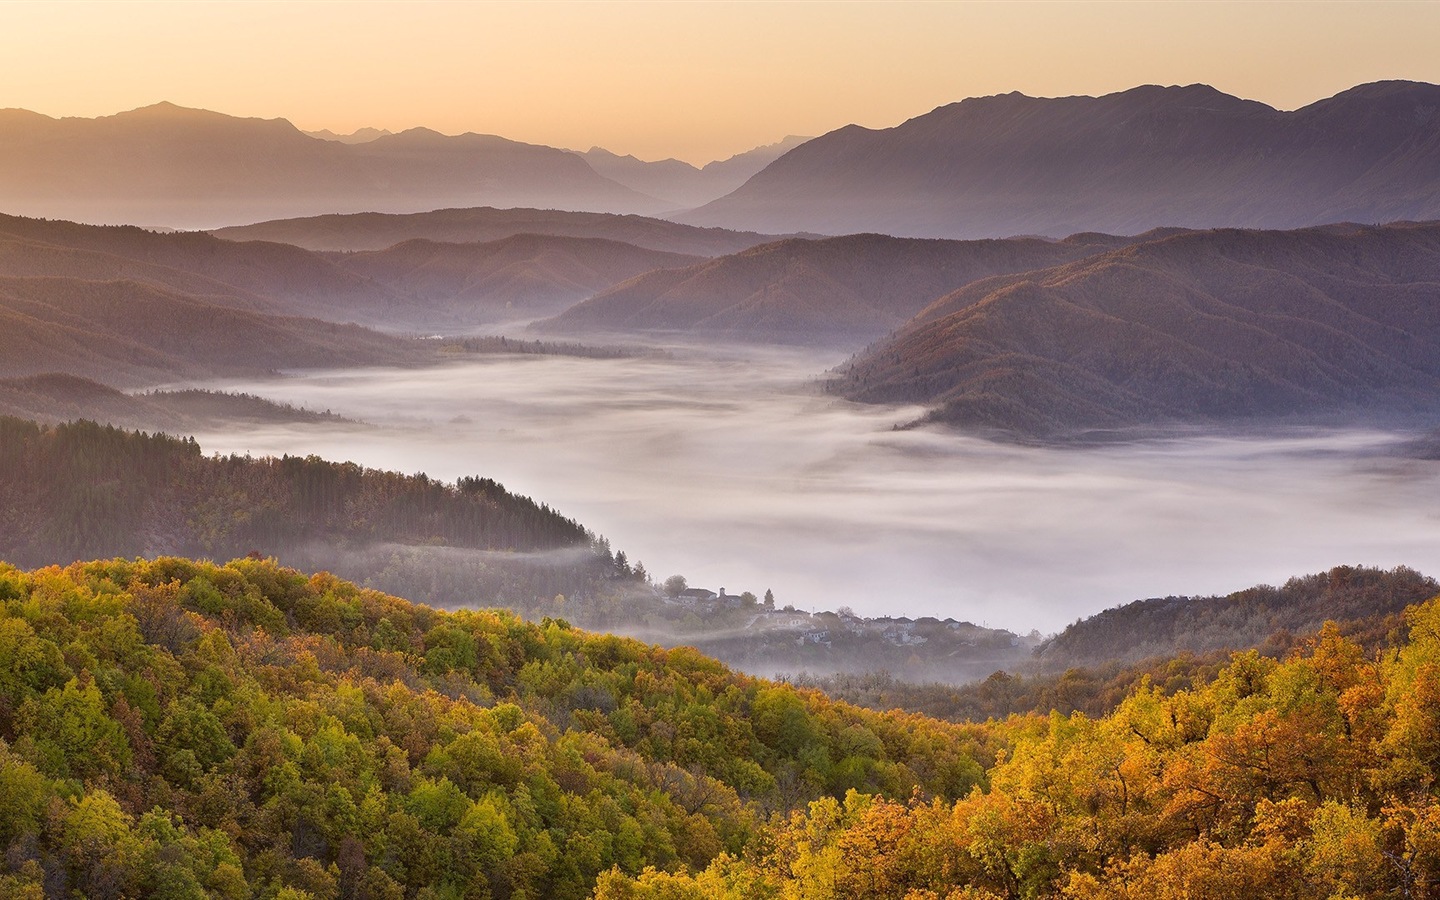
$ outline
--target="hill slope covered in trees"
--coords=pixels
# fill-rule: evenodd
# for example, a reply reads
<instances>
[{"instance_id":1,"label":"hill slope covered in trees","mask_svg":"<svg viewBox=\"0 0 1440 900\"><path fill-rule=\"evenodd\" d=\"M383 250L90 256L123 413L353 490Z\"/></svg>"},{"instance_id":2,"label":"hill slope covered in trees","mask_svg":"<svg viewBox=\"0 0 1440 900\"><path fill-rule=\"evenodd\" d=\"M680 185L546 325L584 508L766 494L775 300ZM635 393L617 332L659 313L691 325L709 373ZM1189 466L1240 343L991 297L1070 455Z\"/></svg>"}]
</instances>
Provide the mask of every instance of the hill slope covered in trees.
<instances>
[{"instance_id":1,"label":"hill slope covered in trees","mask_svg":"<svg viewBox=\"0 0 1440 900\"><path fill-rule=\"evenodd\" d=\"M78 294L85 283L140 283L200 303L260 314L313 317L333 322L353 322L395 330L428 330L438 327L467 327L499 320L549 315L604 288L651 270L694 264L700 256L653 249L602 238L520 233L485 242L446 243L416 237L379 250L342 254L324 254L269 240L226 241L205 233L163 233L127 226L98 226L0 215L0 278L13 279L62 278Z\"/></svg>"},{"instance_id":2,"label":"hill slope covered in trees","mask_svg":"<svg viewBox=\"0 0 1440 900\"><path fill-rule=\"evenodd\" d=\"M1405 609L1440 594L1440 583L1404 566L1389 570L1341 565L1326 572L1288 579L1281 587L1260 585L1222 597L1171 597L1137 601L1081 619L1036 646L1031 657L1002 663L1005 669L966 683L920 682L900 670L843 673L820 677L818 670L790 680L797 684L817 688L835 697L874 709L900 708L954 721L984 721L1017 713L1082 712L1095 717L1108 714L1141 684L1149 683L1169 695L1210 681L1235 652L1255 651L1269 658L1282 659L1330 623L1370 656L1386 647L1402 628Z\"/></svg>"},{"instance_id":3,"label":"hill slope covered in trees","mask_svg":"<svg viewBox=\"0 0 1440 900\"><path fill-rule=\"evenodd\" d=\"M49 426L0 417L0 515L8 525L0 534L0 557L26 565L61 564L83 558L174 553L222 560L257 553L301 568L326 570L376 589L450 609L482 602L533 618L562 617L588 628L635 636L669 646L693 646L751 674L883 667L912 678L972 679L1009 666L1024 652L1010 632L955 622L864 620L823 612L818 615L731 601L678 603L652 584L642 561L631 559L571 519L483 477L463 478L455 484L311 458L205 457L193 440L137 433L81 422ZM140 412L204 415L217 408L227 417L305 415L243 396L177 392L122 396ZM36 382L51 396L67 390L84 399L105 388L60 376L18 382L21 388ZM17 392L0 380L0 407Z\"/></svg>"},{"instance_id":4,"label":"hill slope covered in trees","mask_svg":"<svg viewBox=\"0 0 1440 900\"><path fill-rule=\"evenodd\" d=\"M193 389L157 391L131 395L88 379L57 373L45 373L34 376L0 379L0 415L52 424L86 419L127 428L173 433L206 425L257 423L314 423L347 421L339 416L272 402L252 395Z\"/></svg>"},{"instance_id":5,"label":"hill slope covered in trees","mask_svg":"<svg viewBox=\"0 0 1440 900\"><path fill-rule=\"evenodd\" d=\"M756 897L941 898L1112 900L1257 897L1320 900L1342 897L1434 897L1440 889L1440 816L1436 786L1440 756L1440 598L1409 609L1409 635L1376 659L1330 626L1283 661L1239 653L1211 679L1168 696L1144 682L1108 716L1031 716L989 726L1007 742L1004 755L988 772L988 784L956 802L918 795L905 802L852 792L843 799L824 798L772 826L762 844L743 854L726 854L699 873L606 873L596 893L597 900L737 900Z\"/></svg>"},{"instance_id":6,"label":"hill slope covered in trees","mask_svg":"<svg viewBox=\"0 0 1440 900\"><path fill-rule=\"evenodd\" d=\"M1317 631L1324 622L1359 623L1400 614L1406 607L1440 594L1440 582L1405 567L1389 570L1344 566L1321 573L1292 578L1279 587L1261 585L1220 597L1171 597L1142 600L1113 608L1075 622L1035 649L1041 667L1052 670L1114 662L1128 663L1150 658L1256 648L1282 631L1301 636Z\"/></svg>"},{"instance_id":7,"label":"hill slope covered in trees","mask_svg":"<svg viewBox=\"0 0 1440 900\"><path fill-rule=\"evenodd\" d=\"M7 896L302 898L583 898L611 867L637 875L645 866L702 868L722 852L740 853L753 844L769 815L854 789L905 799L915 792L951 799L965 795L994 757L976 729L900 714L877 714L739 675L690 650L665 651L633 641L579 632L560 622L529 624L497 611L443 613L320 575L308 577L268 562L241 560L225 566L164 558L80 564L25 573L0 563L0 845L0 894Z\"/></svg>"},{"instance_id":8,"label":"hill slope covered in trees","mask_svg":"<svg viewBox=\"0 0 1440 900\"><path fill-rule=\"evenodd\" d=\"M0 274L13 277L48 276L95 281L136 281L217 304L274 314L310 316L338 321L359 321L395 306L399 297L378 282L347 272L315 253L285 244L265 241L227 242L203 233L163 233L130 226L93 226L64 221L0 215Z\"/></svg>"},{"instance_id":9,"label":"hill slope covered in trees","mask_svg":"<svg viewBox=\"0 0 1440 900\"><path fill-rule=\"evenodd\" d=\"M484 243L442 243L416 238L382 250L351 253L332 257L339 267L385 285L407 300L402 321L411 325L428 320L468 325L552 315L604 289L651 270L687 266L700 260L695 256L656 251L612 240L544 235L519 235Z\"/></svg>"},{"instance_id":10,"label":"hill slope covered in trees","mask_svg":"<svg viewBox=\"0 0 1440 900\"><path fill-rule=\"evenodd\" d=\"M0 557L24 565L42 565L96 557L178 554L227 560L254 552L298 565L325 566L358 580L375 579L434 603L458 603L480 592L493 603L525 609L537 600L589 590L615 573L608 547L577 523L484 477L463 479L457 484L310 458L205 457L194 440L138 433L82 422L49 427L12 419L0 419L0 509L7 526L0 534Z\"/></svg>"},{"instance_id":11,"label":"hill slope covered in trees","mask_svg":"<svg viewBox=\"0 0 1440 900\"><path fill-rule=\"evenodd\" d=\"M793 239L764 245L684 268L647 273L609 289L538 325L543 330L580 334L598 332L678 332L688 336L859 347L897 327L938 298L968 283L995 275L1045 268L1129 243L1128 239L1099 235L1079 235L1057 242L1023 238L968 242L900 239L871 234L819 240Z\"/></svg>"},{"instance_id":12,"label":"hill slope covered in trees","mask_svg":"<svg viewBox=\"0 0 1440 900\"><path fill-rule=\"evenodd\" d=\"M977 282L935 302L891 338L872 347L843 369L836 388L853 400L934 404L932 419L1028 437L1059 437L1089 430L1161 425L1326 421L1433 421L1440 395L1440 224L1403 224L1378 227L1340 225L1286 232L1228 230L1182 233L1122 248L1063 266Z\"/></svg>"},{"instance_id":13,"label":"hill slope covered in trees","mask_svg":"<svg viewBox=\"0 0 1440 900\"><path fill-rule=\"evenodd\" d=\"M1208 678L1169 694L1142 682L1109 716L1026 715L984 725L951 725L913 714L868 712L809 692L733 674L697 653L580 632L557 620L532 625L490 610L446 613L258 560L223 565L164 559L83 563L26 573L0 564L0 846L0 891L9 896L425 897L446 896L699 900L799 897L908 898L1363 897L1432 897L1440 886L1440 713L1440 598L1408 608L1406 633L1374 657L1329 625L1282 661L1242 652Z\"/></svg>"},{"instance_id":14,"label":"hill slope covered in trees","mask_svg":"<svg viewBox=\"0 0 1440 900\"><path fill-rule=\"evenodd\" d=\"M102 382L115 388L225 375L262 375L282 369L408 364L431 358L431 352L420 343L389 336L357 326L294 316L256 312L136 281L97 281L60 277L0 277L0 379L62 373Z\"/></svg>"}]
</instances>

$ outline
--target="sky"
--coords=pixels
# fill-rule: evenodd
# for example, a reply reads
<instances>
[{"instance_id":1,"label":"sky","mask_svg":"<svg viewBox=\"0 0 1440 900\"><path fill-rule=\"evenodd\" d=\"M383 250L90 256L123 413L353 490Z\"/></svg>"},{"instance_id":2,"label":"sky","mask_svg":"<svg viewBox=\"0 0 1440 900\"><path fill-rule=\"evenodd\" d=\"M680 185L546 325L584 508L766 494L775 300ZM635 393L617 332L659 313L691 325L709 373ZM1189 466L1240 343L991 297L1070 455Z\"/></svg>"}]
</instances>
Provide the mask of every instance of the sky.
<instances>
[{"instance_id":1,"label":"sky","mask_svg":"<svg viewBox=\"0 0 1440 900\"><path fill-rule=\"evenodd\" d=\"M54 116L103 116L164 100L244 116L287 118L303 129L347 132L366 126L397 130L422 125L447 133L474 131L576 150L598 145L646 159L673 157L700 164L795 134L816 135L850 123L886 128L951 101L1014 90L1037 96L1107 93L1146 83L1207 83L1227 92L1290 110L1363 82L1394 78L1440 82L1440 2L966 2L603 2L204 2L38 2L0 1L0 107L19 107Z\"/></svg>"}]
</instances>

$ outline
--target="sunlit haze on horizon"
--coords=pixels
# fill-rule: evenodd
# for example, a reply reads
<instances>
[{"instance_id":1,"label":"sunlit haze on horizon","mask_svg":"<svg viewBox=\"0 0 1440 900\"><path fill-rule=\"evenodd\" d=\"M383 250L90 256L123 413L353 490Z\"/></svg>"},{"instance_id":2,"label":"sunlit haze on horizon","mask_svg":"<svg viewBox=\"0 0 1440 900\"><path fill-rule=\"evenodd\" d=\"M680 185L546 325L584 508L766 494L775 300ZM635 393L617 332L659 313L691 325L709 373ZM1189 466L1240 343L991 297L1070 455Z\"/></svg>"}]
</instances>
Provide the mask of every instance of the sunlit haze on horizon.
<instances>
[{"instance_id":1,"label":"sunlit haze on horizon","mask_svg":"<svg viewBox=\"0 0 1440 900\"><path fill-rule=\"evenodd\" d=\"M1016 90L1038 96L1108 93L1147 83L1203 84L1282 108L1296 108L1362 82L1386 79L1440 81L1434 38L1440 31L1440 4L1392 2L1288 3L521 3L318 3L11 2L0 5L0 105L55 116L103 116L165 100L240 116L289 119L300 128L345 133L364 127L491 133L518 140L583 150L595 145L649 159L675 157L699 164L796 134L815 135L852 123L883 128L962 98Z\"/></svg>"}]
</instances>

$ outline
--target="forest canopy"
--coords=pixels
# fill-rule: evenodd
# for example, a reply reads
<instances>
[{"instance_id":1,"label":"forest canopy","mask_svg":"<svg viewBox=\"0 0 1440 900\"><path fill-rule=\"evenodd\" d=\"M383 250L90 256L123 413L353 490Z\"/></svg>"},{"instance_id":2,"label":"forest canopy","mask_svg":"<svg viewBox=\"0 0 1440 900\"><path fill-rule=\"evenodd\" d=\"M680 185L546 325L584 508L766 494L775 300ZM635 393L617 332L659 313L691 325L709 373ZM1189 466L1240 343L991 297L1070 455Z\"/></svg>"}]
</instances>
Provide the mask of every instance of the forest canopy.
<instances>
[{"instance_id":1,"label":"forest canopy","mask_svg":"<svg viewBox=\"0 0 1440 900\"><path fill-rule=\"evenodd\" d=\"M356 587L326 574L306 576L268 561L241 559L226 566L163 557L152 561L103 561L27 572L0 566L0 895L116 897L585 897L603 871L701 870L720 854L754 847L770 816L852 790L900 799L918 795L958 799L982 781L995 752L982 730L899 713L875 714L804 691L739 675L689 649L665 651L636 641L578 631L561 620L532 624L500 611L443 612Z\"/></svg>"},{"instance_id":2,"label":"forest canopy","mask_svg":"<svg viewBox=\"0 0 1440 900\"><path fill-rule=\"evenodd\" d=\"M1411 607L1390 645L1371 653L1329 624L1280 660L1249 650L1176 692L1143 681L1107 716L1029 714L965 726L902 712L874 713L797 688L737 674L695 652L578 631L560 619L531 624L499 611L444 612L266 561L242 559L223 566L165 557L0 572L0 892L8 896L306 897L897 898L1435 897L1440 889L1440 597Z\"/></svg>"}]
</instances>

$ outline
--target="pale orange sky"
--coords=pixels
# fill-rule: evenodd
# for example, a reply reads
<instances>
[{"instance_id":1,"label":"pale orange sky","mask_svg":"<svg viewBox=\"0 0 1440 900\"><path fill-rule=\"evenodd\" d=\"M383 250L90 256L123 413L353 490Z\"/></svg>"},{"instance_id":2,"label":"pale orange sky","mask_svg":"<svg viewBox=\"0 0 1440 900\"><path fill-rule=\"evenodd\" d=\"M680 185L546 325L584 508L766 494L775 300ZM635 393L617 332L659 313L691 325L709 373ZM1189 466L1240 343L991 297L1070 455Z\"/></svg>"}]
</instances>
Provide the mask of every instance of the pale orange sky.
<instances>
[{"instance_id":1,"label":"pale orange sky","mask_svg":"<svg viewBox=\"0 0 1440 900\"><path fill-rule=\"evenodd\" d=\"M1392 78L1440 82L1440 2L1006 2L605 2L51 2L0 1L0 107L21 107L54 116L102 116L163 100L237 115L286 118L305 129L405 128L422 124L447 133L474 131L578 150L597 145L649 159L673 156L701 164L791 134L817 135L850 122L883 128L960 98L1017 90L1040 96L1106 93L1144 83L1209 83L1229 93L1292 109L1361 82Z\"/></svg>"}]
</instances>

